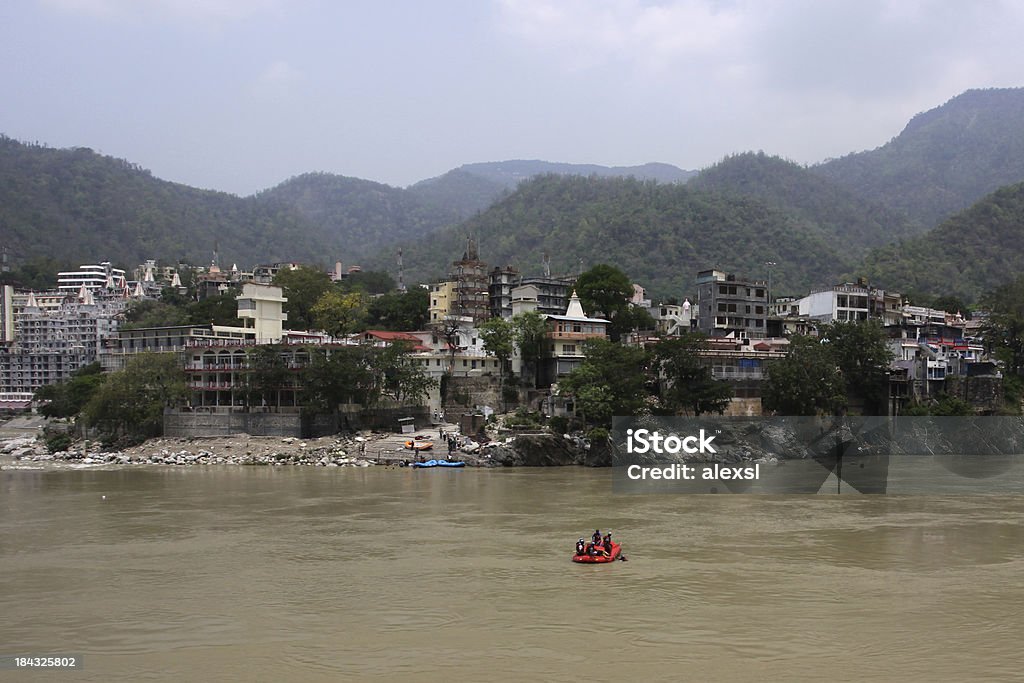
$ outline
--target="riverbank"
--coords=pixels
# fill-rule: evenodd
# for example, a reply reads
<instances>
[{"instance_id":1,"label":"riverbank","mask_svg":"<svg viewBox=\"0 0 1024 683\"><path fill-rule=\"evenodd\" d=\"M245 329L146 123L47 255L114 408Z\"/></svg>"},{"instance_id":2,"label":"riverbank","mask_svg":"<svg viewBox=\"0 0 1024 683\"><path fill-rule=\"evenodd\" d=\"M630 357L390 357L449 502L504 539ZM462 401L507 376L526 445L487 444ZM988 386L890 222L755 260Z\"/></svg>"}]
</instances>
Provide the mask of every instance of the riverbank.
<instances>
[{"instance_id":1,"label":"riverbank","mask_svg":"<svg viewBox=\"0 0 1024 683\"><path fill-rule=\"evenodd\" d=\"M346 467L405 466L414 462L447 457L452 460L462 460L470 467L610 466L611 460L607 448L593 448L583 439L547 433L518 434L482 444L459 435L456 426L447 424L411 435L436 444L432 450L414 452L405 447L410 435L366 431L312 439L267 437L239 434L227 437L155 438L136 446L119 450L104 449L96 442L79 440L61 452L49 453L44 442L31 435L0 439L0 458L9 460L8 464L61 462L79 465L168 465L181 466L204 465L296 466ZM450 435L460 446L449 455L446 442Z\"/></svg>"},{"instance_id":2,"label":"riverbank","mask_svg":"<svg viewBox=\"0 0 1024 683\"><path fill-rule=\"evenodd\" d=\"M104 449L98 442L78 440L66 450L50 453L43 442L32 436L22 436L0 440L0 455L24 463L68 462L86 465L219 465L365 467L378 465L401 466L417 461L447 455L447 447L423 452L414 452L404 447L409 435L391 434L366 431L354 434L337 435L313 439L301 439L290 437L267 437L238 434L227 437L155 438L136 446L119 450ZM455 452L452 458L466 461L471 467L490 464L489 453L479 455ZM446 434L455 433L455 425L447 425Z\"/></svg>"}]
</instances>

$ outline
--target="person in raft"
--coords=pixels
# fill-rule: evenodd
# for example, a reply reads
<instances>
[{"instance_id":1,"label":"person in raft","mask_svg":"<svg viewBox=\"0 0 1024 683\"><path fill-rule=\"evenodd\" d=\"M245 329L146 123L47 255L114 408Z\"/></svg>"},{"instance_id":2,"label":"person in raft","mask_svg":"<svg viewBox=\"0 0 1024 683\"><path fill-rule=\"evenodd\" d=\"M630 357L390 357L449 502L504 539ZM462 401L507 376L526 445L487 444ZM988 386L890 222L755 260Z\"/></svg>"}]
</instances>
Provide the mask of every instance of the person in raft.
<instances>
[{"instance_id":1,"label":"person in raft","mask_svg":"<svg viewBox=\"0 0 1024 683\"><path fill-rule=\"evenodd\" d=\"M601 543L602 538L600 530L595 528L595 532L592 536L592 543L596 545Z\"/></svg>"},{"instance_id":2,"label":"person in raft","mask_svg":"<svg viewBox=\"0 0 1024 683\"><path fill-rule=\"evenodd\" d=\"M576 555L584 555L586 550L586 544L584 538L580 537L576 544Z\"/></svg>"},{"instance_id":3,"label":"person in raft","mask_svg":"<svg viewBox=\"0 0 1024 683\"><path fill-rule=\"evenodd\" d=\"M607 532L602 541L605 556L611 556L612 550L612 544L611 531Z\"/></svg>"}]
</instances>

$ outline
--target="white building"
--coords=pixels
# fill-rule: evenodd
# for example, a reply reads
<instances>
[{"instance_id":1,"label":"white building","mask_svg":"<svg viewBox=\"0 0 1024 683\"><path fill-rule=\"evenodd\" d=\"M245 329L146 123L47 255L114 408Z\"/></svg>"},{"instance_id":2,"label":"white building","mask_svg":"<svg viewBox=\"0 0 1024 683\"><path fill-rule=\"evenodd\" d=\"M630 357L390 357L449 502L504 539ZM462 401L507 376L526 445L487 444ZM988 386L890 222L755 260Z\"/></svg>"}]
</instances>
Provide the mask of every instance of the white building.
<instances>
[{"instance_id":1,"label":"white building","mask_svg":"<svg viewBox=\"0 0 1024 683\"><path fill-rule=\"evenodd\" d=\"M112 267L109 261L96 265L81 265L77 271L64 271L58 273L58 290L67 294L77 294L83 286L90 290L97 290L104 289L122 291L128 288L124 270Z\"/></svg>"}]
</instances>

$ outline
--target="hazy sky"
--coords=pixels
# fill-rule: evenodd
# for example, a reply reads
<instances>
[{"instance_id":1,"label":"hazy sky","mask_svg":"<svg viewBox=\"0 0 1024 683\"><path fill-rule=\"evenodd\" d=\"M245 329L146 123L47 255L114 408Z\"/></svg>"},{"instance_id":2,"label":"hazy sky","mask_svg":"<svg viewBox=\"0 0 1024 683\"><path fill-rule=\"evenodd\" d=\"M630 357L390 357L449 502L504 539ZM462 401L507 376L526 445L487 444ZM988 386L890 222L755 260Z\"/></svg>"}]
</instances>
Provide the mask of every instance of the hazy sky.
<instances>
[{"instance_id":1,"label":"hazy sky","mask_svg":"<svg viewBox=\"0 0 1024 683\"><path fill-rule=\"evenodd\" d=\"M615 165L662 161L690 169L710 165L732 151L761 150L805 163L879 146L897 134L913 114L935 107L968 88L1024 86L1024 2L895 0L452 0L389 1L301 0L0 0L0 132L17 139L59 146L84 146L140 164L163 178L247 195L302 172L322 170L404 186L465 163L519 158Z\"/></svg>"}]
</instances>

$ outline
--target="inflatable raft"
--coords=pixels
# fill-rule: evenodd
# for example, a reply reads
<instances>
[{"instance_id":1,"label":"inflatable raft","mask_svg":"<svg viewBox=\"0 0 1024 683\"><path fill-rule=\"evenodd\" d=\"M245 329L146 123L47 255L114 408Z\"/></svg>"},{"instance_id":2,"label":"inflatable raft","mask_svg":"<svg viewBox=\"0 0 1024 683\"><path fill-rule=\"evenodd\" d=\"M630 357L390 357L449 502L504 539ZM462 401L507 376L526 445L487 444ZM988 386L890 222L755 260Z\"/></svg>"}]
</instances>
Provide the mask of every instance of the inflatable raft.
<instances>
[{"instance_id":1,"label":"inflatable raft","mask_svg":"<svg viewBox=\"0 0 1024 683\"><path fill-rule=\"evenodd\" d=\"M572 557L572 562L583 563L606 563L614 561L621 555L621 546L613 541L611 545L612 548L610 556L604 556L603 554L595 556L585 555L578 555L574 554Z\"/></svg>"},{"instance_id":2,"label":"inflatable raft","mask_svg":"<svg viewBox=\"0 0 1024 683\"><path fill-rule=\"evenodd\" d=\"M418 468L451 467L455 467L457 468L466 466L464 461L458 461L436 460L432 459L425 462L417 462L411 463L411 467Z\"/></svg>"}]
</instances>

